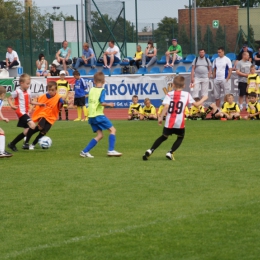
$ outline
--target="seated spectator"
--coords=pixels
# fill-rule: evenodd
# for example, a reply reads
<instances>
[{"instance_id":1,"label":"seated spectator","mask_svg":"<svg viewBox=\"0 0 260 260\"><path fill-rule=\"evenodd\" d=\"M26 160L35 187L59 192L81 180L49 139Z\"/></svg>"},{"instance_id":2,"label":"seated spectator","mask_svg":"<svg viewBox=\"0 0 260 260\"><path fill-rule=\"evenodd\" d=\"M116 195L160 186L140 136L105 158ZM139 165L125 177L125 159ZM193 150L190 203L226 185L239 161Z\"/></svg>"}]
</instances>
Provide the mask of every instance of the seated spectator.
<instances>
[{"instance_id":1,"label":"seated spectator","mask_svg":"<svg viewBox=\"0 0 260 260\"><path fill-rule=\"evenodd\" d=\"M162 103L158 109L158 114L157 112L159 118L159 116L160 116L163 110L164 106ZM164 121L166 117L166 113L163 117L163 119ZM163 102L164 98L165 97L161 98L161 102Z\"/></svg>"},{"instance_id":2,"label":"seated spectator","mask_svg":"<svg viewBox=\"0 0 260 260\"><path fill-rule=\"evenodd\" d=\"M177 43L177 39L172 39L172 44L169 48L167 52L165 53L166 57L166 64L163 66L167 67L169 66L173 67L174 65L175 60L181 60L182 58L182 47Z\"/></svg>"},{"instance_id":3,"label":"seated spectator","mask_svg":"<svg viewBox=\"0 0 260 260\"><path fill-rule=\"evenodd\" d=\"M257 67L257 69L260 65L260 45L258 48L258 53L254 56L255 64Z\"/></svg>"},{"instance_id":4,"label":"seated spectator","mask_svg":"<svg viewBox=\"0 0 260 260\"><path fill-rule=\"evenodd\" d=\"M68 65L72 64L71 53L71 51L69 47L68 48L68 43L66 40L62 42L62 48L57 52L55 57L56 57L58 63L62 64L63 68L63 70L67 71L67 65Z\"/></svg>"},{"instance_id":5,"label":"seated spectator","mask_svg":"<svg viewBox=\"0 0 260 260\"><path fill-rule=\"evenodd\" d=\"M201 119L205 119L206 118L206 114L204 109L204 105L203 107L202 105L198 107L194 105L192 105L190 109L190 113L189 118L193 120ZM200 100L200 98L197 97L193 99L196 100L194 101L199 102Z\"/></svg>"},{"instance_id":6,"label":"seated spectator","mask_svg":"<svg viewBox=\"0 0 260 260\"><path fill-rule=\"evenodd\" d=\"M60 74L60 70L58 70L56 65L53 63L52 62L49 73L48 72L47 76L59 76ZM67 71L66 70L66 75L69 75Z\"/></svg>"},{"instance_id":7,"label":"seated spectator","mask_svg":"<svg viewBox=\"0 0 260 260\"><path fill-rule=\"evenodd\" d=\"M47 76L48 72L47 73L48 63L45 59L45 58L43 54L39 54L39 58L36 62L36 66L37 68L36 72L36 76Z\"/></svg>"},{"instance_id":8,"label":"seated spectator","mask_svg":"<svg viewBox=\"0 0 260 260\"><path fill-rule=\"evenodd\" d=\"M186 119L190 117L190 112L188 106L185 107L185 113L184 111L185 116L185 120L188 120Z\"/></svg>"},{"instance_id":9,"label":"seated spectator","mask_svg":"<svg viewBox=\"0 0 260 260\"><path fill-rule=\"evenodd\" d=\"M151 41L152 40L148 41L148 44L145 50L145 54L142 57L142 65L140 66L148 68L149 67L153 65L157 60L157 49L153 46L153 42ZM146 62L148 62L147 64L146 66Z\"/></svg>"},{"instance_id":10,"label":"seated spectator","mask_svg":"<svg viewBox=\"0 0 260 260\"><path fill-rule=\"evenodd\" d=\"M234 98L233 94L227 94L226 99L227 97L227 102L224 103L223 108L222 108L220 113L220 117L225 118L227 118L229 120L240 119L240 109L237 103L234 102Z\"/></svg>"},{"instance_id":11,"label":"seated spectator","mask_svg":"<svg viewBox=\"0 0 260 260\"><path fill-rule=\"evenodd\" d=\"M83 46L82 57L77 59L76 63L74 67L74 69L79 69L77 68L85 64L90 64L91 66L91 68L95 68L96 60L96 58L94 52L92 48L90 48L88 43L84 43Z\"/></svg>"},{"instance_id":12,"label":"seated spectator","mask_svg":"<svg viewBox=\"0 0 260 260\"><path fill-rule=\"evenodd\" d=\"M249 60L252 64L253 56L253 52L249 50L248 51L248 47L247 44L244 44L241 51L239 53L237 57L237 59L234 64L234 70L236 70L236 66L239 61L242 60L243 56L243 52L247 52L249 53L249 57L248 62Z\"/></svg>"},{"instance_id":13,"label":"seated spectator","mask_svg":"<svg viewBox=\"0 0 260 260\"><path fill-rule=\"evenodd\" d=\"M245 116L245 119L254 120L259 120L260 118L260 105L257 100L257 93L253 92L252 92L248 95L249 101L247 110L248 114L249 115Z\"/></svg>"},{"instance_id":14,"label":"seated spectator","mask_svg":"<svg viewBox=\"0 0 260 260\"><path fill-rule=\"evenodd\" d=\"M141 47L139 44L137 47L137 50L133 59L134 60L130 60L130 66L136 65L137 69L139 69L141 62L142 64L142 60L143 50L142 52Z\"/></svg>"},{"instance_id":15,"label":"seated spectator","mask_svg":"<svg viewBox=\"0 0 260 260\"><path fill-rule=\"evenodd\" d=\"M13 50L11 46L8 46L7 49L6 55L6 59L5 61L1 61L0 64L0 68L6 68L7 70L10 69L15 66L19 66L20 64L19 58L17 52Z\"/></svg>"},{"instance_id":16,"label":"seated spectator","mask_svg":"<svg viewBox=\"0 0 260 260\"><path fill-rule=\"evenodd\" d=\"M250 67L250 74L248 74L247 81L247 86L246 91L247 95L251 93L251 92L255 92L258 96L259 94L259 90L260 78L258 74L256 72L255 67L256 66L252 65Z\"/></svg>"},{"instance_id":17,"label":"seated spectator","mask_svg":"<svg viewBox=\"0 0 260 260\"><path fill-rule=\"evenodd\" d=\"M143 110L141 104L138 103L138 96L136 95L135 94L132 98L132 102L133 102L130 106L128 112L128 120L143 120Z\"/></svg>"},{"instance_id":18,"label":"seated spectator","mask_svg":"<svg viewBox=\"0 0 260 260\"><path fill-rule=\"evenodd\" d=\"M119 47L114 44L114 41L110 41L108 44L109 46L106 51L107 52L104 52L103 58L104 66L102 67L110 69L112 66L114 62L119 63L121 60Z\"/></svg>"},{"instance_id":19,"label":"seated spectator","mask_svg":"<svg viewBox=\"0 0 260 260\"><path fill-rule=\"evenodd\" d=\"M143 107L143 111L144 119L147 120L156 120L157 118L156 109L151 103L150 99L148 98L147 97L144 101L145 106Z\"/></svg>"}]
</instances>

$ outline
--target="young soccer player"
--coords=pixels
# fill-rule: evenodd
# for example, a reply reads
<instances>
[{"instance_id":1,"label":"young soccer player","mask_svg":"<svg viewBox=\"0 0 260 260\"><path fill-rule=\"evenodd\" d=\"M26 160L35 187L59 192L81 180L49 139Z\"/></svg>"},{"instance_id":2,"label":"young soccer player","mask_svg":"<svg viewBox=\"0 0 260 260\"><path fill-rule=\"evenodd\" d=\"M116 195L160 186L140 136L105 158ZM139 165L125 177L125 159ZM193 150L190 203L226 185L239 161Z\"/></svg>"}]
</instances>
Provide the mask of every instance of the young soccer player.
<instances>
[{"instance_id":1,"label":"young soccer player","mask_svg":"<svg viewBox=\"0 0 260 260\"><path fill-rule=\"evenodd\" d=\"M229 120L240 119L240 109L238 105L234 102L234 98L233 94L226 94L227 102L225 102L222 108L220 114L219 112L219 116L223 118L227 118Z\"/></svg>"},{"instance_id":2,"label":"young soccer player","mask_svg":"<svg viewBox=\"0 0 260 260\"><path fill-rule=\"evenodd\" d=\"M132 102L133 102L130 106L128 112L128 120L143 120L144 116L143 118L143 110L141 104L138 103L138 96L136 95L135 94L132 98Z\"/></svg>"},{"instance_id":3,"label":"young soccer player","mask_svg":"<svg viewBox=\"0 0 260 260\"><path fill-rule=\"evenodd\" d=\"M173 134L177 135L177 140L173 144L170 150L166 153L166 157L170 160L174 160L173 154L178 148L181 144L184 138L185 132L185 108L189 102L199 107L207 98L206 96L202 98L199 102L195 102L190 93L182 90L185 86L185 78L182 76L175 76L173 84L174 90L168 93L164 99L163 103L164 107L162 114L158 117L158 124L161 125L162 123L163 114L167 113L165 124L162 135L155 141L151 148L147 150L143 156L143 160L148 160L148 158L155 150L157 148L161 145L161 143L168 139L168 136Z\"/></svg>"},{"instance_id":4,"label":"young soccer player","mask_svg":"<svg viewBox=\"0 0 260 260\"><path fill-rule=\"evenodd\" d=\"M77 118L73 121L87 121L88 119L88 110L85 105L85 98L86 94L85 90L87 89L87 86L84 80L80 77L80 73L78 71L74 71L73 74L75 81L74 92L75 90L74 105L78 107L77 108L78 118ZM82 109L85 117L84 119L81 119L82 115Z\"/></svg>"},{"instance_id":5,"label":"young soccer player","mask_svg":"<svg viewBox=\"0 0 260 260\"><path fill-rule=\"evenodd\" d=\"M145 106L143 107L143 111L144 119L147 120L155 120L157 119L156 108L152 105L150 100L149 98L145 98L144 102Z\"/></svg>"},{"instance_id":6,"label":"young soccer player","mask_svg":"<svg viewBox=\"0 0 260 260\"><path fill-rule=\"evenodd\" d=\"M259 95L259 89L260 79L259 75L254 71L256 71L255 66L256 65L251 65L250 68L250 73L247 78L247 90L246 88L247 94L251 94L249 93L254 92L258 95Z\"/></svg>"},{"instance_id":7,"label":"young soccer player","mask_svg":"<svg viewBox=\"0 0 260 260\"><path fill-rule=\"evenodd\" d=\"M27 134L25 144L23 145L23 149L35 150L34 149L35 145L36 145L40 138L44 136L50 129L57 119L58 117L59 112L63 104L63 100L59 94L57 94L57 83L54 81L50 81L47 85L47 93L40 96L37 100L46 105L44 106L36 106L35 110L32 116L32 120L39 123L38 124L35 128L36 129L29 129L28 133ZM31 138L33 134L38 133L36 132L40 132L31 145L29 145L30 138Z\"/></svg>"},{"instance_id":8,"label":"young soccer player","mask_svg":"<svg viewBox=\"0 0 260 260\"><path fill-rule=\"evenodd\" d=\"M81 157L95 158L89 152L103 137L103 130L109 130L110 133L109 138L109 148L107 154L108 156L112 156L117 157L121 156L123 154L114 150L115 143L116 139L115 135L117 131L108 118L105 116L103 111L105 106L114 107L114 103L105 103L105 90L103 86L105 82L105 75L101 72L97 72L94 76L94 82L95 86L90 89L89 96L89 124L91 125L93 132L97 133L97 136L90 141L80 154Z\"/></svg>"},{"instance_id":9,"label":"young soccer player","mask_svg":"<svg viewBox=\"0 0 260 260\"><path fill-rule=\"evenodd\" d=\"M68 121L68 95L70 90L70 86L67 80L65 80L66 73L63 69L61 72L60 70L60 78L61 79L57 80L57 91L58 93L62 98L64 102L63 107L65 111L66 120ZM59 120L62 120L62 106L59 112Z\"/></svg>"},{"instance_id":10,"label":"young soccer player","mask_svg":"<svg viewBox=\"0 0 260 260\"><path fill-rule=\"evenodd\" d=\"M12 154L5 151L5 134L3 129L1 127L0 129L0 158L9 157L13 156L12 155ZM3 105L3 101L5 97L6 93L6 89L2 86L0 86L0 118L7 123L9 122L9 119L4 117L1 111Z\"/></svg>"},{"instance_id":11,"label":"young soccer player","mask_svg":"<svg viewBox=\"0 0 260 260\"><path fill-rule=\"evenodd\" d=\"M245 119L258 120L260 119L260 105L257 101L257 94L254 92L250 92L248 96L249 100L247 111L248 112L248 116L245 116Z\"/></svg>"},{"instance_id":12,"label":"young soccer player","mask_svg":"<svg viewBox=\"0 0 260 260\"><path fill-rule=\"evenodd\" d=\"M16 90L12 92L10 97L8 98L8 102L11 108L15 110L15 112L18 117L18 122L17 127L21 127L24 128L24 131L18 135L15 139L8 144L8 147L13 151L18 151L16 145L19 141L23 140L27 133L29 128L34 129L35 129L35 124L29 116L28 114L29 112L29 106L30 104L35 105L44 106L44 104L34 101L31 100L31 93L29 88L30 86L31 79L29 75L27 74L22 74L19 79L19 81L20 87L16 88ZM14 99L14 105L12 100L12 99Z\"/></svg>"},{"instance_id":13,"label":"young soccer player","mask_svg":"<svg viewBox=\"0 0 260 260\"><path fill-rule=\"evenodd\" d=\"M201 106L197 106L193 105L194 106L191 106L189 114L189 118L193 120L201 119L205 119L206 118L206 114L204 108L204 106L200 105ZM201 99L197 97L193 99L196 101L194 102L199 102L200 100Z\"/></svg>"}]
</instances>

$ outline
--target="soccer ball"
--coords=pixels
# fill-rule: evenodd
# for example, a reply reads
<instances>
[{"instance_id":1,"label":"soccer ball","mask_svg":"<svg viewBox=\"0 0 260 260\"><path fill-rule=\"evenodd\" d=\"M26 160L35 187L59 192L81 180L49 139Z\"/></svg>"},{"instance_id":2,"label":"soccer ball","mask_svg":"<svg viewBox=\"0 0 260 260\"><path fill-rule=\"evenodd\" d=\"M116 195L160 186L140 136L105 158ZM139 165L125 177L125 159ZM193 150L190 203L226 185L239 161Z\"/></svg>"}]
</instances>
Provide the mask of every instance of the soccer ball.
<instances>
[{"instance_id":1,"label":"soccer ball","mask_svg":"<svg viewBox=\"0 0 260 260\"><path fill-rule=\"evenodd\" d=\"M50 137L45 136L41 138L40 138L38 142L41 148L42 147L43 149L47 149L51 147L52 143L52 141Z\"/></svg>"}]
</instances>

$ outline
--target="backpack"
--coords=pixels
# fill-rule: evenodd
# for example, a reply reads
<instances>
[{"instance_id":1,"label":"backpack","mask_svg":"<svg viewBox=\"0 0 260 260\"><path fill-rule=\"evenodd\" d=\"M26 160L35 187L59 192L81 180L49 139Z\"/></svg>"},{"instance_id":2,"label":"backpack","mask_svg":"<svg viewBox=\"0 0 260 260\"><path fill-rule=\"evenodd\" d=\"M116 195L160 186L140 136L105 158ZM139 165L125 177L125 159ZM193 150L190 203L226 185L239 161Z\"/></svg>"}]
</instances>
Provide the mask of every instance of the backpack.
<instances>
[{"instance_id":1,"label":"backpack","mask_svg":"<svg viewBox=\"0 0 260 260\"><path fill-rule=\"evenodd\" d=\"M123 66L121 69L121 74L135 74L135 67L133 66Z\"/></svg>"},{"instance_id":2,"label":"backpack","mask_svg":"<svg viewBox=\"0 0 260 260\"><path fill-rule=\"evenodd\" d=\"M210 66L209 63L209 61L207 57L205 57L208 67ZM196 67L196 62L197 64L198 57L196 57L194 66Z\"/></svg>"}]
</instances>

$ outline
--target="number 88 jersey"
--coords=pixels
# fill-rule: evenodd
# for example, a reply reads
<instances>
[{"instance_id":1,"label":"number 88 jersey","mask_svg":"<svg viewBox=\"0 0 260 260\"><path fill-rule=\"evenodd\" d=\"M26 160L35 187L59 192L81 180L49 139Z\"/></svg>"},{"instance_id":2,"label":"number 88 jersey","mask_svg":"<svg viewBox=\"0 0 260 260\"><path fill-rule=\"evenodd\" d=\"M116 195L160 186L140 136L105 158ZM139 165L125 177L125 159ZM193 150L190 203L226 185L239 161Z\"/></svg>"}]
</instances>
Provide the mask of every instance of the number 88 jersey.
<instances>
[{"instance_id":1,"label":"number 88 jersey","mask_svg":"<svg viewBox=\"0 0 260 260\"><path fill-rule=\"evenodd\" d=\"M169 105L165 122L165 127L168 128L176 128L181 129L185 127L185 108L189 103L193 103L195 102L191 95L188 92L184 91L170 91L165 97L163 101L163 105Z\"/></svg>"}]
</instances>

